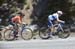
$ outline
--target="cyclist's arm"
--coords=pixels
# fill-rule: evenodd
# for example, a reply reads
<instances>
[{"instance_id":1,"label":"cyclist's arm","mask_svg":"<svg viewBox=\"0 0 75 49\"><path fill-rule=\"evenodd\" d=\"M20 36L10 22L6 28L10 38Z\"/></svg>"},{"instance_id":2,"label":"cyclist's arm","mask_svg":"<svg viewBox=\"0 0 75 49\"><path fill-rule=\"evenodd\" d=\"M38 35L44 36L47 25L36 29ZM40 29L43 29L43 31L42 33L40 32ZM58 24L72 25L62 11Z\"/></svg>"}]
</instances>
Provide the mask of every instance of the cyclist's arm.
<instances>
[{"instance_id":1,"label":"cyclist's arm","mask_svg":"<svg viewBox=\"0 0 75 49\"><path fill-rule=\"evenodd\" d=\"M63 22L64 24L64 21L59 19L57 16L57 21L59 22Z\"/></svg>"},{"instance_id":2,"label":"cyclist's arm","mask_svg":"<svg viewBox=\"0 0 75 49\"><path fill-rule=\"evenodd\" d=\"M20 17L18 17L18 20L19 24L22 24L22 18Z\"/></svg>"},{"instance_id":3,"label":"cyclist's arm","mask_svg":"<svg viewBox=\"0 0 75 49\"><path fill-rule=\"evenodd\" d=\"M17 17L16 16L12 18L12 23Z\"/></svg>"},{"instance_id":4,"label":"cyclist's arm","mask_svg":"<svg viewBox=\"0 0 75 49\"><path fill-rule=\"evenodd\" d=\"M14 21L15 20L15 21L18 21L19 24L21 24L22 23L22 19L20 18L20 16L16 16L14 18L12 18L12 21ZM16 19L16 20L15 19Z\"/></svg>"}]
</instances>

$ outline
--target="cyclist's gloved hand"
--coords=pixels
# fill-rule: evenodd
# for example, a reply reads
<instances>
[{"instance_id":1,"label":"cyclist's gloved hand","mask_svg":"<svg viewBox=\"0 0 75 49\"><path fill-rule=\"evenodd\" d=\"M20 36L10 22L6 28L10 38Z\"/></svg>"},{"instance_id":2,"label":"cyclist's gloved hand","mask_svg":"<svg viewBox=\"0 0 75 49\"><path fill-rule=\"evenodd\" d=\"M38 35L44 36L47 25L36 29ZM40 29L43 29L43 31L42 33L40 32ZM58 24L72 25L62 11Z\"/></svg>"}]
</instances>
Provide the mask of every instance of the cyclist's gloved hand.
<instances>
[{"instance_id":1,"label":"cyclist's gloved hand","mask_svg":"<svg viewBox=\"0 0 75 49\"><path fill-rule=\"evenodd\" d=\"M21 23L26 26L29 25L24 22Z\"/></svg>"},{"instance_id":2,"label":"cyclist's gloved hand","mask_svg":"<svg viewBox=\"0 0 75 49\"><path fill-rule=\"evenodd\" d=\"M22 24L27 24L24 22L22 22Z\"/></svg>"},{"instance_id":3,"label":"cyclist's gloved hand","mask_svg":"<svg viewBox=\"0 0 75 49\"><path fill-rule=\"evenodd\" d=\"M60 23L62 27L64 26L65 22L66 21L63 21Z\"/></svg>"},{"instance_id":4,"label":"cyclist's gloved hand","mask_svg":"<svg viewBox=\"0 0 75 49\"><path fill-rule=\"evenodd\" d=\"M65 21L62 21L62 23L65 23Z\"/></svg>"}]
</instances>

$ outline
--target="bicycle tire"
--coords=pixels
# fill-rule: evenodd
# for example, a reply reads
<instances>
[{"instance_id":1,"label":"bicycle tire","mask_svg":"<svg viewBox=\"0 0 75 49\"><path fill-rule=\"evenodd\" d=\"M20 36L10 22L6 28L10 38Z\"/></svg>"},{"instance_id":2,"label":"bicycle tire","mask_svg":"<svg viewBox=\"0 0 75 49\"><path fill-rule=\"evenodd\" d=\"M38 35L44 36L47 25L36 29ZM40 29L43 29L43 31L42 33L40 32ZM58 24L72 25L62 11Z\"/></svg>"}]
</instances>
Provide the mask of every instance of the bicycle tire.
<instances>
[{"instance_id":1,"label":"bicycle tire","mask_svg":"<svg viewBox=\"0 0 75 49\"><path fill-rule=\"evenodd\" d=\"M25 28L21 31L21 35L22 39L27 40L28 40L32 39L33 35L33 31L29 28ZM26 33L26 31L27 31L27 32ZM28 38L27 39L27 37L28 37Z\"/></svg>"},{"instance_id":2,"label":"bicycle tire","mask_svg":"<svg viewBox=\"0 0 75 49\"><path fill-rule=\"evenodd\" d=\"M14 36L13 31L14 33L13 29L6 29L4 32L4 39L8 41L11 41L15 39ZM9 31L11 32L8 32ZM8 36L9 36L9 37L8 38ZM12 38L11 39L11 37L12 37Z\"/></svg>"},{"instance_id":3,"label":"bicycle tire","mask_svg":"<svg viewBox=\"0 0 75 49\"><path fill-rule=\"evenodd\" d=\"M40 29L39 31L39 35L41 39L49 39L50 37L49 33L49 29L44 30L46 29Z\"/></svg>"},{"instance_id":4,"label":"bicycle tire","mask_svg":"<svg viewBox=\"0 0 75 49\"><path fill-rule=\"evenodd\" d=\"M58 33L58 37L60 38L64 38L62 39L67 38L70 36L70 31L69 30L67 31L63 31L65 32L59 31Z\"/></svg>"}]
</instances>

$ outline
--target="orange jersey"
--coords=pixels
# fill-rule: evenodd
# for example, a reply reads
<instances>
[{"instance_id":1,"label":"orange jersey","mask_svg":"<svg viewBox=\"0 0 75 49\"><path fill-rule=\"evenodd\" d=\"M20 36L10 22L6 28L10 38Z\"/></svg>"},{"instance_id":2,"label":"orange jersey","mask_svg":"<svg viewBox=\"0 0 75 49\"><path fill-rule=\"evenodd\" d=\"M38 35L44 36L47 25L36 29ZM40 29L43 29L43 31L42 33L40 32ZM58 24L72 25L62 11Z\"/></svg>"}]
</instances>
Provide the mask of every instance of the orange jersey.
<instances>
[{"instance_id":1,"label":"orange jersey","mask_svg":"<svg viewBox=\"0 0 75 49\"><path fill-rule=\"evenodd\" d=\"M16 16L12 18L12 22L22 23L20 22L22 22L22 18L20 16Z\"/></svg>"}]
</instances>

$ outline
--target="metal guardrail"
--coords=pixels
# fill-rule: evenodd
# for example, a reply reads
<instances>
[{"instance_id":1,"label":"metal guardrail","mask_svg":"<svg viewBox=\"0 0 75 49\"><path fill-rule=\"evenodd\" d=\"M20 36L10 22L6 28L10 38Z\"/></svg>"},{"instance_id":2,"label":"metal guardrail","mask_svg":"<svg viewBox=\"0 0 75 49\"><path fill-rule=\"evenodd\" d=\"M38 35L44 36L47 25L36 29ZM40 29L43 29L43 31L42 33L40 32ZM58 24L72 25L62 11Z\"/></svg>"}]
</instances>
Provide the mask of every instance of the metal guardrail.
<instances>
[{"instance_id":1,"label":"metal guardrail","mask_svg":"<svg viewBox=\"0 0 75 49\"><path fill-rule=\"evenodd\" d=\"M59 37L59 39L45 40L39 40L41 39L33 40L34 39L26 41L22 40L16 41L0 41L0 49L75 49L75 37L71 37L66 39L60 39Z\"/></svg>"}]
</instances>

